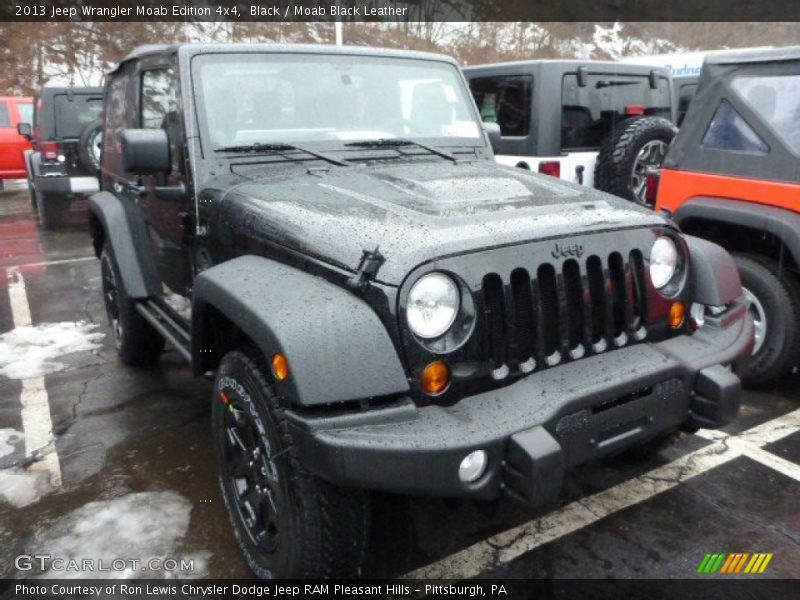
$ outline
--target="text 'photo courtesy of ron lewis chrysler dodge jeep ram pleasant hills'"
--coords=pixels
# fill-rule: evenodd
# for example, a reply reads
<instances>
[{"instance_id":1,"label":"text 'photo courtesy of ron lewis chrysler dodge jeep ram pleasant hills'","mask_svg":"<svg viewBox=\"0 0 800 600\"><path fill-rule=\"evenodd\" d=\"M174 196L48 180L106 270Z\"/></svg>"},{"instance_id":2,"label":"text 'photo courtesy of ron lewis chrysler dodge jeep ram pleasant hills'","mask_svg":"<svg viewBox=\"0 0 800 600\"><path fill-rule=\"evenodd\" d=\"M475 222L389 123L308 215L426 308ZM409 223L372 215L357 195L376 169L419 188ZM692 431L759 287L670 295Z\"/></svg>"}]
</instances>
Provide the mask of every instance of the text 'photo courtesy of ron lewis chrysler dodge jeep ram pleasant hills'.
<instances>
[{"instance_id":1,"label":"text 'photo courtesy of ron lewis chrysler dodge jeep ram pleasant hills'","mask_svg":"<svg viewBox=\"0 0 800 600\"><path fill-rule=\"evenodd\" d=\"M90 233L100 262L103 298L120 358L139 367L156 363L167 339L189 361L196 376L213 373L212 430L223 497L239 545L253 571L261 577L341 577L357 574L367 549L371 491L482 500L511 497L533 507L556 499L566 472L574 467L681 429L719 428L737 415L741 388L737 374L753 349L753 326L733 259L716 244L683 234L662 214L601 191L495 162L489 138L498 133L496 124L483 124L456 61L442 55L355 47L191 44L140 47L106 76L100 191L90 197ZM230 90L237 90L237 110L231 110Z\"/></svg>"}]
</instances>

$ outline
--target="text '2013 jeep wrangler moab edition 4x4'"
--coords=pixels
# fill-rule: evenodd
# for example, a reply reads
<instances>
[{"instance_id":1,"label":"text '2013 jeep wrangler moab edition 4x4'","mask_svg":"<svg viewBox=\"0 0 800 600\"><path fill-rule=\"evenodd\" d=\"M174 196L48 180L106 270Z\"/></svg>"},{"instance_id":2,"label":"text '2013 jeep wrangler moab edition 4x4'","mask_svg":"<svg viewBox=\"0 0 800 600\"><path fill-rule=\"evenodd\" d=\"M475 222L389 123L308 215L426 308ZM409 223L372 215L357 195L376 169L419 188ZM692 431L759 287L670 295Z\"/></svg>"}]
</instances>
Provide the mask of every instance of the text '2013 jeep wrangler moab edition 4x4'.
<instances>
[{"instance_id":1,"label":"text '2013 jeep wrangler moab edition 4x4'","mask_svg":"<svg viewBox=\"0 0 800 600\"><path fill-rule=\"evenodd\" d=\"M506 494L535 506L556 498L566 469L679 428L718 427L733 418L739 405L738 364L751 350L753 333L733 261L718 245L681 235L663 216L609 195L495 163L465 81L453 60L436 55L358 48L250 45L212 46L145 47L131 54L107 79L101 192L91 198L91 227L102 270L103 294L122 361L141 365L156 362L166 338L191 361L197 376L214 370L212 421L223 495L238 539L250 566L261 576L347 576L358 572L367 539L370 490L490 501ZM688 319L693 303L706 313L701 325Z\"/></svg>"},{"instance_id":2,"label":"text '2013 jeep wrangler moab edition 4x4'","mask_svg":"<svg viewBox=\"0 0 800 600\"><path fill-rule=\"evenodd\" d=\"M694 99L690 105L683 126L666 158L658 186L658 207L669 210L684 232L714 241L733 253L756 326L754 353L742 375L745 383L754 385L769 382L791 371L800 360L800 181L800 47L719 52L707 55Z\"/></svg>"},{"instance_id":3,"label":"text '2013 jeep wrangler moab edition 4x4'","mask_svg":"<svg viewBox=\"0 0 800 600\"><path fill-rule=\"evenodd\" d=\"M464 71L483 120L500 126L499 136L492 142L499 163L535 171L609 192L637 203L652 207L655 197L652 190L648 192L649 171L660 166L677 129L673 124L675 113L669 71L661 68L597 61L537 60L468 67Z\"/></svg>"}]
</instances>

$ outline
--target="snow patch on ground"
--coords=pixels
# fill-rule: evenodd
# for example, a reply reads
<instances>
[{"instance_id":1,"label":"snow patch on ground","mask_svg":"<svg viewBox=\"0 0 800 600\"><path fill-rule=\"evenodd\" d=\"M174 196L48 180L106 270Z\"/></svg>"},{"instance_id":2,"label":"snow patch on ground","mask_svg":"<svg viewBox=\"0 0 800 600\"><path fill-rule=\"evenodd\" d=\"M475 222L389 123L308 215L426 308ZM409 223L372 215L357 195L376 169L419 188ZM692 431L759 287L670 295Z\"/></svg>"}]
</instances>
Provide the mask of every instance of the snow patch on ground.
<instances>
[{"instance_id":1,"label":"snow patch on ground","mask_svg":"<svg viewBox=\"0 0 800 600\"><path fill-rule=\"evenodd\" d=\"M170 293L163 296L166 303L177 313L183 318L189 322L191 319L192 307L191 302L189 299L176 293Z\"/></svg>"},{"instance_id":2,"label":"snow patch on ground","mask_svg":"<svg viewBox=\"0 0 800 600\"><path fill-rule=\"evenodd\" d=\"M47 528L47 537L41 540L36 551L63 558L66 564L70 560L92 559L111 571L46 571L41 577L99 578L194 577L202 577L206 572L211 553L202 551L180 556L176 553L188 529L192 504L174 491L131 493L109 500L91 502L62 517L52 526ZM182 561L194 560L194 568L190 570L165 570L150 560L162 561L175 558L179 566ZM124 570L112 569L113 561L122 559L126 562Z\"/></svg>"},{"instance_id":3,"label":"snow patch on ground","mask_svg":"<svg viewBox=\"0 0 800 600\"><path fill-rule=\"evenodd\" d=\"M0 459L10 455L15 451L15 444L23 440L25 436L20 432L10 428L2 428L0 431Z\"/></svg>"},{"instance_id":4,"label":"snow patch on ground","mask_svg":"<svg viewBox=\"0 0 800 600\"><path fill-rule=\"evenodd\" d=\"M76 322L47 323L34 326L22 326L0 335L0 375L12 379L26 379L63 370L67 367L56 359L67 354L85 351L91 351L101 348L99 343L105 334L94 331L98 326L93 323Z\"/></svg>"},{"instance_id":5,"label":"snow patch on ground","mask_svg":"<svg viewBox=\"0 0 800 600\"><path fill-rule=\"evenodd\" d=\"M49 475L48 471L28 471L18 468L0 470L0 500L5 502L16 508L21 508L37 501L44 495L50 491Z\"/></svg>"}]
</instances>

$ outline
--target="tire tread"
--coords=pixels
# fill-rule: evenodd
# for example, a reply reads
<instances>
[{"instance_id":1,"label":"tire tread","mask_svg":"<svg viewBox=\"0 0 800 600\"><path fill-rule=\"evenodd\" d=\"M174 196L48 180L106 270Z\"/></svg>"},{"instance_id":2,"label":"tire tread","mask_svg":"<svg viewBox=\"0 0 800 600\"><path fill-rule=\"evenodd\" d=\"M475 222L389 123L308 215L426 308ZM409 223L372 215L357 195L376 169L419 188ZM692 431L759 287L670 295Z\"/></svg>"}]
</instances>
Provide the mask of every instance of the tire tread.
<instances>
[{"instance_id":1,"label":"tire tread","mask_svg":"<svg viewBox=\"0 0 800 600\"><path fill-rule=\"evenodd\" d=\"M629 185L633 163L640 149L646 142L660 138L669 143L677 132L677 128L668 120L661 117L646 116L627 119L620 123L602 142L595 165L594 184L596 188L616 195L634 202L638 202L633 196Z\"/></svg>"},{"instance_id":2,"label":"tire tread","mask_svg":"<svg viewBox=\"0 0 800 600\"><path fill-rule=\"evenodd\" d=\"M301 506L301 514L297 516L302 523L302 542L297 544L298 554L292 562L296 566L292 573L278 573L279 577L320 578L349 578L357 575L366 555L369 526L369 494L361 490L348 490L337 487L309 473L300 461L281 400L273 385L262 353L255 347L247 347L227 354L223 361L237 360L241 362L249 377L257 383L267 401L267 407L277 424L282 446L281 453L285 453L288 458L291 475L290 480ZM234 524L234 531L239 544L251 569L261 578L270 578L275 575L261 566L251 554L248 545Z\"/></svg>"}]
</instances>

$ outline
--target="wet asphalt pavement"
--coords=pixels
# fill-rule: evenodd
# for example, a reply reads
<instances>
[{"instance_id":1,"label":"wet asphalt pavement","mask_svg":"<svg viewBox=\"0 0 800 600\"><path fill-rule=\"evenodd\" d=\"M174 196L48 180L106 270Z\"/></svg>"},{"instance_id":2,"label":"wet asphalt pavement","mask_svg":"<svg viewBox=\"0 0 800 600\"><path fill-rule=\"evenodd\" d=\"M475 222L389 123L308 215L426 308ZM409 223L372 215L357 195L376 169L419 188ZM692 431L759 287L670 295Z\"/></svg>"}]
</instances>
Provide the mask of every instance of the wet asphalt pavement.
<instances>
[{"instance_id":1,"label":"wet asphalt pavement","mask_svg":"<svg viewBox=\"0 0 800 600\"><path fill-rule=\"evenodd\" d=\"M140 372L117 362L101 303L99 263L92 257L84 209L78 206L68 216L68 224L58 232L39 231L25 191L18 186L0 195L0 335L13 330L20 311L11 307L20 288L12 274L21 273L32 325L81 322L87 331L106 334L93 349L58 356L62 369L44 375L44 397L22 379L0 377L0 477L0 577L16 577L15 556L33 553L66 553L79 558L113 558L143 555L142 544L154 555L196 558L194 576L247 578L251 576L236 546L220 496L210 438L209 413L210 381L194 378L176 351L167 349L157 369ZM706 553L761 552L774 554L762 577L796 577L800 558L800 391L796 375L763 390L747 392L739 420L726 430L731 437L683 434L667 443L638 449L572 473L558 505L534 512L507 501L487 507L463 502L375 495L372 539L364 577L414 575L458 578L490 575L514 577L692 577ZM41 467L52 448L25 454L32 424L23 422L23 398L46 398L45 415L49 409L57 459L60 485L51 477L25 478ZM12 506L1 494L16 482L39 486L40 499ZM134 519L125 519L130 499L140 499Z\"/></svg>"}]
</instances>

